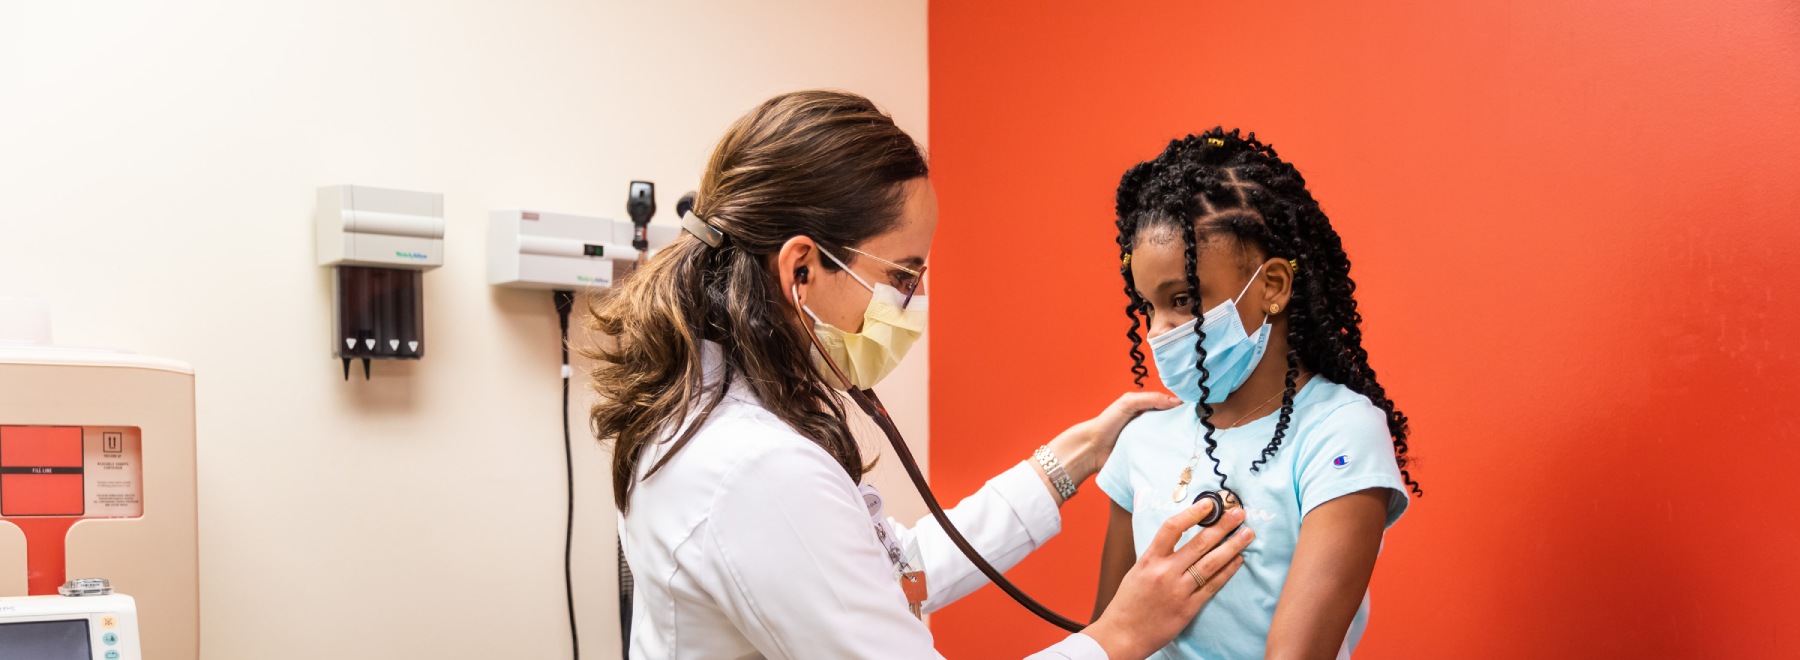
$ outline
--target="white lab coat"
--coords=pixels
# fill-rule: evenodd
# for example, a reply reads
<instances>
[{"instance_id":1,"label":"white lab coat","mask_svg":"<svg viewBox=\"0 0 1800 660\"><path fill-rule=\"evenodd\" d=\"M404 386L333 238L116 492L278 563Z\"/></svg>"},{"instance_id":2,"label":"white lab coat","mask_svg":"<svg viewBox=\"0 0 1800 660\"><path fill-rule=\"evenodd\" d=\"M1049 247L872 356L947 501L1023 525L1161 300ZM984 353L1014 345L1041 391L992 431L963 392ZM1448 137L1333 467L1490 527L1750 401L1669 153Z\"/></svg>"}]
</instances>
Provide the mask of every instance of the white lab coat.
<instances>
[{"instance_id":1,"label":"white lab coat","mask_svg":"<svg viewBox=\"0 0 1800 660\"><path fill-rule=\"evenodd\" d=\"M938 658L928 627L912 616L857 486L824 450L761 407L749 390L736 384L684 449L654 475L636 484L629 511L620 524L624 548L635 579L631 640L631 657L648 659L729 658ZM999 475L948 513L967 537L997 569L1006 570L1061 530L1056 504L1030 464L1022 463ZM978 589L987 582L929 516L911 530L889 520L890 528L903 544L915 541L930 587L927 613ZM1105 653L1093 639L1078 633L1031 657L1040 659L1105 660ZM669 449L666 443L647 446L639 470L640 476ZM709 381L720 363L717 344L705 346Z\"/></svg>"}]
</instances>

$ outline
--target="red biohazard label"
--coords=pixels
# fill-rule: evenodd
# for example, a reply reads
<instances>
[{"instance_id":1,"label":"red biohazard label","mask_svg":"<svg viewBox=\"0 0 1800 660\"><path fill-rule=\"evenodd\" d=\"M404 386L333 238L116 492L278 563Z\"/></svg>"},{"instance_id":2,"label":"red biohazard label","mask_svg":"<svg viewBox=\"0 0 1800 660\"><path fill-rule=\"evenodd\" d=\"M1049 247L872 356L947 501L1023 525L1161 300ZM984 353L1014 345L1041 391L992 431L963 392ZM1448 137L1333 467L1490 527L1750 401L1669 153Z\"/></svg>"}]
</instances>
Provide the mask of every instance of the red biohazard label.
<instances>
[{"instance_id":1,"label":"red biohazard label","mask_svg":"<svg viewBox=\"0 0 1800 660\"><path fill-rule=\"evenodd\" d=\"M9 426L0 428L0 516L81 516L84 512L84 471L82 429L78 427L39 427Z\"/></svg>"},{"instance_id":2,"label":"red biohazard label","mask_svg":"<svg viewBox=\"0 0 1800 660\"><path fill-rule=\"evenodd\" d=\"M137 427L0 425L0 517L133 518L143 516L141 432Z\"/></svg>"}]
</instances>

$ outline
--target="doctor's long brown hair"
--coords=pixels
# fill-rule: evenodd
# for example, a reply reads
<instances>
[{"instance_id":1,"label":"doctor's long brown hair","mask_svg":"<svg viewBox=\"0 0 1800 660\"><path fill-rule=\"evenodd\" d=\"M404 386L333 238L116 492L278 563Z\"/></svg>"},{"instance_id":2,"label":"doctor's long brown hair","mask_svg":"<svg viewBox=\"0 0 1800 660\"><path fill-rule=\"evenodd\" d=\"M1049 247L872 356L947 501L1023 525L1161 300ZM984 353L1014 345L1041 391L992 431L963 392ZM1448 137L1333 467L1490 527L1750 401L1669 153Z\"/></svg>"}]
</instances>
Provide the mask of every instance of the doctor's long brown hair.
<instances>
[{"instance_id":1,"label":"doctor's long brown hair","mask_svg":"<svg viewBox=\"0 0 1800 660\"><path fill-rule=\"evenodd\" d=\"M773 271L773 256L788 239L807 235L827 249L856 245L892 229L901 217L902 183L928 175L925 157L917 143L868 99L844 92L804 91L773 97L738 120L716 146L703 177L693 213L725 233L724 244L715 248L685 233L594 306L589 325L600 337L582 352L598 362L591 375L600 400L590 412L596 436L612 444L614 497L621 512L627 510L643 457L657 455L645 479L681 451L735 382L749 389L767 410L830 453L853 480L860 480L866 465L846 422L842 399L816 372L809 342ZM702 372L703 339L720 346L724 368L709 381ZM667 449L647 453L649 446L667 442ZM828 259L820 267L838 270Z\"/></svg>"}]
</instances>

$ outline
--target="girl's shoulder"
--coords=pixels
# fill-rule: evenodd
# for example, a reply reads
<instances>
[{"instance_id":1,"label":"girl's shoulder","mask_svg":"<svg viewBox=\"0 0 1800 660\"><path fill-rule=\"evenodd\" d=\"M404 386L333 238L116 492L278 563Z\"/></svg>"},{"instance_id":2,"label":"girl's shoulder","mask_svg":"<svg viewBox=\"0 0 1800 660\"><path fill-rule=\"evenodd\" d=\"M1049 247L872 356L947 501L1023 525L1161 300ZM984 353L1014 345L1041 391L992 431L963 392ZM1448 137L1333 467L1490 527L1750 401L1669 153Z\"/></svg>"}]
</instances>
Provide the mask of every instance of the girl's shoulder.
<instances>
[{"instance_id":1,"label":"girl's shoulder","mask_svg":"<svg viewBox=\"0 0 1800 660\"><path fill-rule=\"evenodd\" d=\"M1331 499L1369 488L1386 488L1389 492L1387 524L1393 525L1405 510L1408 502L1406 488L1396 460L1386 413L1367 397L1343 385L1316 376L1304 398L1296 401L1291 447L1284 445L1280 450L1294 470L1293 474L1302 514Z\"/></svg>"},{"instance_id":2,"label":"girl's shoulder","mask_svg":"<svg viewBox=\"0 0 1800 660\"><path fill-rule=\"evenodd\" d=\"M1129 438L1163 435L1173 431L1180 431L1191 428L1197 421L1194 402L1185 402L1178 406L1164 410L1150 410L1142 413L1127 423L1120 433L1120 442L1124 442Z\"/></svg>"},{"instance_id":3,"label":"girl's shoulder","mask_svg":"<svg viewBox=\"0 0 1800 660\"><path fill-rule=\"evenodd\" d=\"M1336 434L1368 435L1385 439L1388 435L1387 415L1366 396L1321 375L1315 375L1296 398L1294 405L1293 423L1297 435Z\"/></svg>"}]
</instances>

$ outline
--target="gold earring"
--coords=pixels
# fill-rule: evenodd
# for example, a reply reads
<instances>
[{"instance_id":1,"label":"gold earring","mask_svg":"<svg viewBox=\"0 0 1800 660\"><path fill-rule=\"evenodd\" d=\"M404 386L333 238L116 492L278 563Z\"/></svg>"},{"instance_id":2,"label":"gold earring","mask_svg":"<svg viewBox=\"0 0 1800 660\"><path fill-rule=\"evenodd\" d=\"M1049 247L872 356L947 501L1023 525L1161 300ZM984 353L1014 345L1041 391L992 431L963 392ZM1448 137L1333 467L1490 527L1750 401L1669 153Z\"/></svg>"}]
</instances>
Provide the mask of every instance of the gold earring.
<instances>
[{"instance_id":1,"label":"gold earring","mask_svg":"<svg viewBox=\"0 0 1800 660\"><path fill-rule=\"evenodd\" d=\"M1269 308L1269 314L1275 314L1279 312L1280 308L1278 304L1271 304Z\"/></svg>"}]
</instances>

